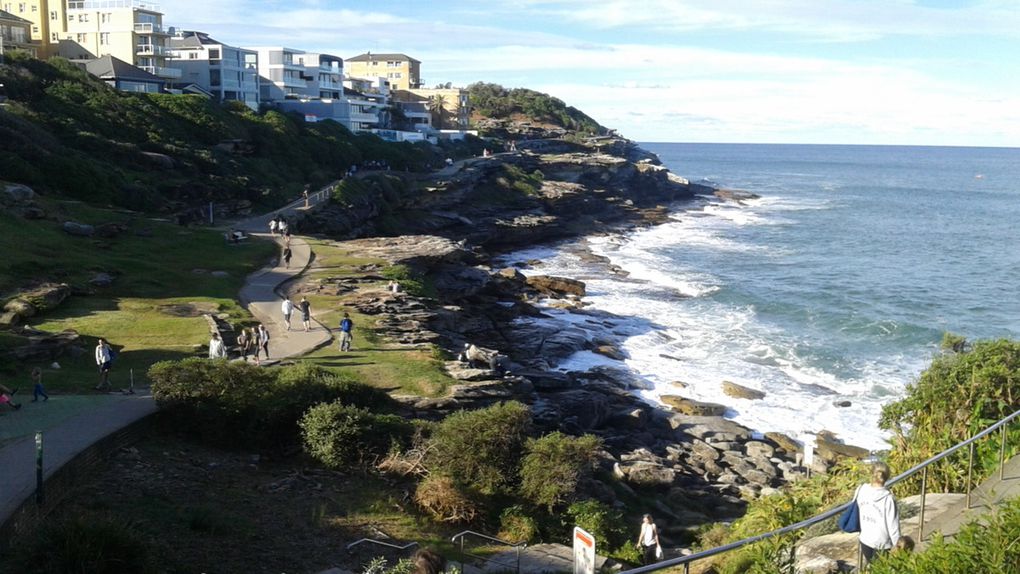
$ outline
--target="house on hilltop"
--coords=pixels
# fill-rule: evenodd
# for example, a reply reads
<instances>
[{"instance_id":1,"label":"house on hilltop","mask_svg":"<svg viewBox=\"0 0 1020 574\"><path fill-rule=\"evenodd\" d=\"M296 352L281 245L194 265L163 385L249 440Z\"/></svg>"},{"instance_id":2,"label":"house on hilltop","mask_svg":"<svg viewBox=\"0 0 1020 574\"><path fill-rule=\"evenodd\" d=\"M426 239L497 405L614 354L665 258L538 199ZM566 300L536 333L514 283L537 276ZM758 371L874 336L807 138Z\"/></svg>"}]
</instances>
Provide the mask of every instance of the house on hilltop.
<instances>
[{"instance_id":1,"label":"house on hilltop","mask_svg":"<svg viewBox=\"0 0 1020 574\"><path fill-rule=\"evenodd\" d=\"M38 56L39 43L33 40L31 32L33 25L31 21L0 9L0 44L4 51L14 49L23 50L29 53L34 57Z\"/></svg>"},{"instance_id":2,"label":"house on hilltop","mask_svg":"<svg viewBox=\"0 0 1020 574\"><path fill-rule=\"evenodd\" d=\"M118 90L129 92L152 93L159 93L163 91L166 81L159 77L110 55L106 55L96 59L86 61L79 64L90 74L98 78Z\"/></svg>"},{"instance_id":3,"label":"house on hilltop","mask_svg":"<svg viewBox=\"0 0 1020 574\"><path fill-rule=\"evenodd\" d=\"M347 59L347 72L350 77L372 80L379 78L385 78L393 90L407 90L420 87L421 83L420 61L401 53L391 53L375 54L368 52L363 54Z\"/></svg>"}]
</instances>

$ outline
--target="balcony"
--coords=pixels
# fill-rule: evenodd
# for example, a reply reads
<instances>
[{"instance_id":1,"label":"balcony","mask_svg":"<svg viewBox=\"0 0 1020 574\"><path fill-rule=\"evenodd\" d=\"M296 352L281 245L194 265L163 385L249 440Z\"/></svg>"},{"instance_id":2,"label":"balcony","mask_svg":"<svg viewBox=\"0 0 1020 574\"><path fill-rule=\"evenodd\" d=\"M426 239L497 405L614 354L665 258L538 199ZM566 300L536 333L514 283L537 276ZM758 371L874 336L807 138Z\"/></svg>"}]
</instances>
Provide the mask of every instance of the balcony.
<instances>
[{"instance_id":1,"label":"balcony","mask_svg":"<svg viewBox=\"0 0 1020 574\"><path fill-rule=\"evenodd\" d=\"M182 76L182 70L177 68L171 68L155 66L140 66L140 68L156 76L167 79L180 79Z\"/></svg>"},{"instance_id":2,"label":"balcony","mask_svg":"<svg viewBox=\"0 0 1020 574\"><path fill-rule=\"evenodd\" d=\"M170 50L163 46L152 44L140 44L136 46L136 55L141 56L155 56L166 57L170 55Z\"/></svg>"},{"instance_id":3,"label":"balcony","mask_svg":"<svg viewBox=\"0 0 1020 574\"><path fill-rule=\"evenodd\" d=\"M163 35L167 36L169 35L161 25L150 23L135 23L133 29L136 34L140 34Z\"/></svg>"},{"instance_id":4,"label":"balcony","mask_svg":"<svg viewBox=\"0 0 1020 574\"><path fill-rule=\"evenodd\" d=\"M303 89L307 87L307 82L297 77L284 76L282 83L284 87L295 88L299 88Z\"/></svg>"}]
</instances>

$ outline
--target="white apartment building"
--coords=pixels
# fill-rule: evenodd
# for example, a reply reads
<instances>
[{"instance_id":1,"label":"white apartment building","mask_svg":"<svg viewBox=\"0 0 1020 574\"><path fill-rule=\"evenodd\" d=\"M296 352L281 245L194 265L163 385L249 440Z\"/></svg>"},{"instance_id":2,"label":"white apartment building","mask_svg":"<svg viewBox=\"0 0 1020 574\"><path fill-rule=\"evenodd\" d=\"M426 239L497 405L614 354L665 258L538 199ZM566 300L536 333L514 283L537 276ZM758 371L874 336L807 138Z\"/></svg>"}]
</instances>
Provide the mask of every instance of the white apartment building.
<instances>
[{"instance_id":1,"label":"white apartment building","mask_svg":"<svg viewBox=\"0 0 1020 574\"><path fill-rule=\"evenodd\" d=\"M246 49L257 52L257 61L260 86L260 100L265 102L308 97L309 93L309 82L314 77L308 73L309 64L312 60L304 51L283 47L252 47Z\"/></svg>"},{"instance_id":2,"label":"white apartment building","mask_svg":"<svg viewBox=\"0 0 1020 574\"><path fill-rule=\"evenodd\" d=\"M61 55L74 59L92 59L108 55L130 63L158 77L174 81L181 77L181 70L170 65L171 56L166 44L169 35L163 26L162 19L163 15L155 4L141 0L67 0L65 12L66 24L59 50Z\"/></svg>"},{"instance_id":3,"label":"white apartment building","mask_svg":"<svg viewBox=\"0 0 1020 574\"><path fill-rule=\"evenodd\" d=\"M305 56L306 68L306 76L312 77L305 91L307 96L323 99L341 99L344 95L344 86L343 82L344 70L344 63L342 58L328 54L309 54Z\"/></svg>"},{"instance_id":4,"label":"white apartment building","mask_svg":"<svg viewBox=\"0 0 1020 574\"><path fill-rule=\"evenodd\" d=\"M212 38L204 32L176 30L169 40L169 50L175 66L182 71L181 84L193 83L211 93L220 101L241 101L254 110L258 110L260 101L260 93L258 67L258 55L256 51L227 45Z\"/></svg>"}]
</instances>

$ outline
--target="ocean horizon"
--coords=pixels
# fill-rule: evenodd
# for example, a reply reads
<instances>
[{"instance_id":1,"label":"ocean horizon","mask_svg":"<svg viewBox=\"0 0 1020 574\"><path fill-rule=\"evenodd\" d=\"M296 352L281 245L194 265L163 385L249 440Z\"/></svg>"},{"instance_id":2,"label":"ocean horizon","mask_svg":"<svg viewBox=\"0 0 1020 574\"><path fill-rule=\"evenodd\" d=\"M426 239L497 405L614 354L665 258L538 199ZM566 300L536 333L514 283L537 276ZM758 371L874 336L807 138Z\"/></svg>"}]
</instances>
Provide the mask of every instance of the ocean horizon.
<instances>
[{"instance_id":1,"label":"ocean horizon","mask_svg":"<svg viewBox=\"0 0 1020 574\"><path fill-rule=\"evenodd\" d=\"M1020 148L814 144L646 143L641 146L657 154L668 169L694 182L751 192L760 198L740 203L709 199L678 203L668 223L631 232L597 236L513 254L512 261L540 259L545 263L525 272L571 276L587 283L589 308L625 318L617 328L591 336L613 338L629 357L622 364L651 384L639 394L652 403L671 393L728 406L727 416L758 431L782 431L804 441L821 430L833 431L845 441L878 450L888 446L877 422L883 405L901 396L933 358L946 331L973 339L1020 338L1020 301L1014 294L1020 275ZM565 371L622 363L582 351L558 366ZM723 380L764 391L762 400L733 399L721 392ZM581 255L585 250L604 257L626 273L617 274ZM566 312L550 310L559 319L581 325Z\"/></svg>"}]
</instances>

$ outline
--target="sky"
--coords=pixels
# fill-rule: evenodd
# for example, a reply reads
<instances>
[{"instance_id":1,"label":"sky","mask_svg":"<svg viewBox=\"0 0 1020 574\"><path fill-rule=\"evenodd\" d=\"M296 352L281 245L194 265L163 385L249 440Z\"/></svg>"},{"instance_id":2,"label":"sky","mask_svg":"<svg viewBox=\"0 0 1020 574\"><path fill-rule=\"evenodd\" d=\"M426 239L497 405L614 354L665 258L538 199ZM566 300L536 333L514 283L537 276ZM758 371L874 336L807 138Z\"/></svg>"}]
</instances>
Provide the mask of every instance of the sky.
<instances>
[{"instance_id":1,"label":"sky","mask_svg":"<svg viewBox=\"0 0 1020 574\"><path fill-rule=\"evenodd\" d=\"M481 81L548 92L636 141L1004 146L1020 148L1020 0L487 0L359 0L160 0L165 25L204 31L223 43L242 46L276 45L348 58L366 52L401 52L422 61L422 78L428 86L449 82L461 86Z\"/></svg>"}]
</instances>

